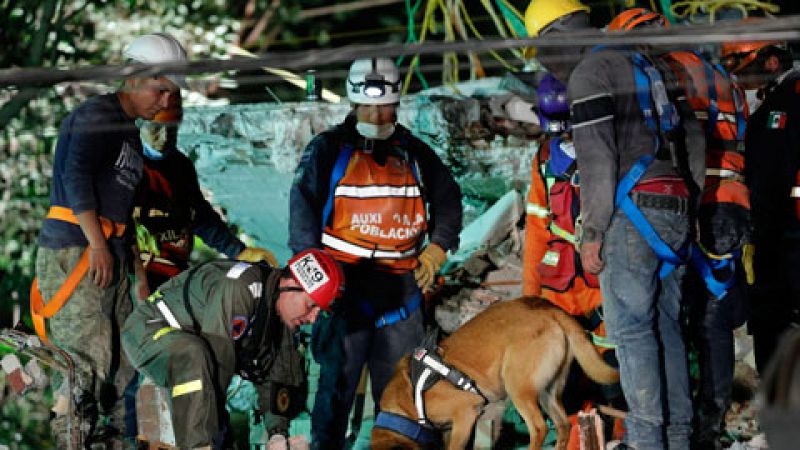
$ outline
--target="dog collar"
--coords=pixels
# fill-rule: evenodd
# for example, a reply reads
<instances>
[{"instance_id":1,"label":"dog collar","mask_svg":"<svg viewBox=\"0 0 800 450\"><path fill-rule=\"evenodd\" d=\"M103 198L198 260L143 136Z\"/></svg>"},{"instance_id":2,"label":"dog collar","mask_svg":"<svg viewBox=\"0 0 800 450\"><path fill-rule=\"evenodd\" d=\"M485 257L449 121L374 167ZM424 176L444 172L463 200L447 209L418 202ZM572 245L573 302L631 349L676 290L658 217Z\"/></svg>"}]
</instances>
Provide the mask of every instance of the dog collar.
<instances>
[{"instance_id":1,"label":"dog collar","mask_svg":"<svg viewBox=\"0 0 800 450\"><path fill-rule=\"evenodd\" d=\"M384 428L402 435L411 439L423 446L434 446L440 444L440 437L438 432L429 426L421 425L411 419L395 414L389 412L381 411L375 419L374 427Z\"/></svg>"}]
</instances>

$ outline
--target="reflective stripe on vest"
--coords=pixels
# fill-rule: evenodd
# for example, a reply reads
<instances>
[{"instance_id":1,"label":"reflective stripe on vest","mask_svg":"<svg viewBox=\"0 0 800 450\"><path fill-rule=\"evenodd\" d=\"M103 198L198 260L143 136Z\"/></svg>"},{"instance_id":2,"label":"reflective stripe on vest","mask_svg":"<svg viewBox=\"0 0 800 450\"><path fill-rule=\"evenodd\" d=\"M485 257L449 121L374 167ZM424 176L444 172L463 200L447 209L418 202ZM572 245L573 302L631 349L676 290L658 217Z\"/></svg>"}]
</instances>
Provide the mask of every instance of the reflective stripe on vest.
<instances>
[{"instance_id":1,"label":"reflective stripe on vest","mask_svg":"<svg viewBox=\"0 0 800 450\"><path fill-rule=\"evenodd\" d=\"M363 247L344 241L324 232L321 239L322 244L327 247L362 258L379 259L401 259L416 256L418 250L414 248L404 251L387 251L374 249Z\"/></svg>"},{"instance_id":2,"label":"reflective stripe on vest","mask_svg":"<svg viewBox=\"0 0 800 450\"><path fill-rule=\"evenodd\" d=\"M154 334L152 338L153 342L158 340L165 335L173 331L177 331L175 330L177 329L170 326L168 326L160 329L155 333Z\"/></svg>"},{"instance_id":3,"label":"reflective stripe on vest","mask_svg":"<svg viewBox=\"0 0 800 450\"><path fill-rule=\"evenodd\" d=\"M790 192L790 197L793 198L800 198L800 186L793 186Z\"/></svg>"},{"instance_id":4,"label":"reflective stripe on vest","mask_svg":"<svg viewBox=\"0 0 800 450\"><path fill-rule=\"evenodd\" d=\"M345 186L341 185L336 187L334 196L361 198L405 197L412 198L421 196L418 186L404 186L400 187L392 186Z\"/></svg>"},{"instance_id":5,"label":"reflective stripe on vest","mask_svg":"<svg viewBox=\"0 0 800 450\"><path fill-rule=\"evenodd\" d=\"M592 342L596 347L612 349L616 349L617 346L609 338L605 336L601 336L593 332L589 332Z\"/></svg>"},{"instance_id":6,"label":"reflective stripe on vest","mask_svg":"<svg viewBox=\"0 0 800 450\"><path fill-rule=\"evenodd\" d=\"M202 381L201 379L197 379L188 382L176 385L172 389L172 396L173 398L181 396L187 394L195 392L202 391L203 387Z\"/></svg>"},{"instance_id":7,"label":"reflective stripe on vest","mask_svg":"<svg viewBox=\"0 0 800 450\"><path fill-rule=\"evenodd\" d=\"M577 240L575 235L567 231L560 227L552 220L549 225L550 231L555 235L571 243L572 245L577 247Z\"/></svg>"},{"instance_id":8,"label":"reflective stripe on vest","mask_svg":"<svg viewBox=\"0 0 800 450\"><path fill-rule=\"evenodd\" d=\"M172 312L169 308L164 302L160 300L155 303L155 304L168 324L172 327L180 330L182 328L180 324L175 317Z\"/></svg>"},{"instance_id":9,"label":"reflective stripe on vest","mask_svg":"<svg viewBox=\"0 0 800 450\"><path fill-rule=\"evenodd\" d=\"M550 214L549 208L535 203L527 203L526 208L526 212L527 214L535 216L539 218L545 218Z\"/></svg>"},{"instance_id":10,"label":"reflective stripe on vest","mask_svg":"<svg viewBox=\"0 0 800 450\"><path fill-rule=\"evenodd\" d=\"M728 169L710 168L706 168L706 176L714 176L724 178L743 179L742 175L737 172L733 170Z\"/></svg>"}]
</instances>

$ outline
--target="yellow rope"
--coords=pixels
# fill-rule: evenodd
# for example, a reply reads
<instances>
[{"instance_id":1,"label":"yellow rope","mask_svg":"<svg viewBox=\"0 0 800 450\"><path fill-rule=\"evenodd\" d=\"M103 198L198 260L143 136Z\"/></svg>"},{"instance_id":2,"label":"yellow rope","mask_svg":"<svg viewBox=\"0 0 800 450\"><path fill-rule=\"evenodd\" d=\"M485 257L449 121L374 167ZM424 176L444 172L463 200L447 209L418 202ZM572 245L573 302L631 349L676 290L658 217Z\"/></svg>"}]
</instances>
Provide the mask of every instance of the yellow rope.
<instances>
[{"instance_id":1,"label":"yellow rope","mask_svg":"<svg viewBox=\"0 0 800 450\"><path fill-rule=\"evenodd\" d=\"M462 39L462 40L467 41L470 39L461 13L463 4L462 0L451 0L451 5L455 5L451 9L456 30ZM485 72L483 68L479 57L477 53L473 51L468 51L467 55L470 61L470 80L480 79L485 77Z\"/></svg>"},{"instance_id":2,"label":"yellow rope","mask_svg":"<svg viewBox=\"0 0 800 450\"><path fill-rule=\"evenodd\" d=\"M462 15L467 25L475 36L480 40L485 40L479 31L478 31L469 15L463 2L459 2L459 5L462 11ZM515 72L519 70L509 63L501 56L497 52L493 50L489 50L488 53L501 63L507 70Z\"/></svg>"},{"instance_id":3,"label":"yellow rope","mask_svg":"<svg viewBox=\"0 0 800 450\"><path fill-rule=\"evenodd\" d=\"M492 19L500 35L504 38L509 38L505 28L504 23L500 19L496 13L493 6L490 2L490 0L481 0L481 3L484 7ZM513 54L524 63L525 59L519 49L509 49L511 52Z\"/></svg>"},{"instance_id":4,"label":"yellow rope","mask_svg":"<svg viewBox=\"0 0 800 450\"><path fill-rule=\"evenodd\" d=\"M428 29L431 28L431 32L435 32L431 24L433 20L433 13L437 4L437 0L429 0L426 5L425 13L421 28L419 43L424 43ZM410 82L414 69L419 62L419 55L415 55L409 64L409 69L406 75L403 86L402 95L407 93Z\"/></svg>"},{"instance_id":5,"label":"yellow rope","mask_svg":"<svg viewBox=\"0 0 800 450\"><path fill-rule=\"evenodd\" d=\"M710 23L714 23L716 12L720 9L728 8L733 9L737 9L742 13L743 17L748 17L754 11L761 10L768 14L775 14L779 12L780 8L779 6L766 1L754 0L684 0L673 3L671 7L672 14L677 18L682 19L687 19L692 22L700 22L698 16L707 15Z\"/></svg>"},{"instance_id":6,"label":"yellow rope","mask_svg":"<svg viewBox=\"0 0 800 450\"><path fill-rule=\"evenodd\" d=\"M521 20L524 22L524 15L518 10L507 0L501 0L504 5L516 16Z\"/></svg>"},{"instance_id":7,"label":"yellow rope","mask_svg":"<svg viewBox=\"0 0 800 450\"><path fill-rule=\"evenodd\" d=\"M458 56L453 52L445 52L443 55L443 83L447 85L458 83ZM438 0L437 2L443 16L443 29L445 37L444 38L445 42L451 42L455 40L455 35L448 5L446 5L444 0Z\"/></svg>"}]
</instances>

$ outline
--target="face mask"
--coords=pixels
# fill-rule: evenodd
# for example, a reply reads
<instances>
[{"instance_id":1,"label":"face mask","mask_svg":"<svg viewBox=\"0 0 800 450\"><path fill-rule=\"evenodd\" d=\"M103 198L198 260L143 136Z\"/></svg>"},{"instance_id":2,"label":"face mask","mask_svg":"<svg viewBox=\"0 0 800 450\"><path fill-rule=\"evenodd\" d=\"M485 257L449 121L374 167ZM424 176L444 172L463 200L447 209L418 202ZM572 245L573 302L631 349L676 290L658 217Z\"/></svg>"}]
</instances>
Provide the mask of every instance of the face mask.
<instances>
[{"instance_id":1,"label":"face mask","mask_svg":"<svg viewBox=\"0 0 800 450\"><path fill-rule=\"evenodd\" d=\"M151 146L146 142L142 141L143 150L144 152L144 156L151 160L161 160L165 157L162 153Z\"/></svg>"},{"instance_id":2,"label":"face mask","mask_svg":"<svg viewBox=\"0 0 800 450\"><path fill-rule=\"evenodd\" d=\"M395 125L391 123L380 125L370 124L372 123L357 122L356 127L359 134L365 138L370 139L376 139L383 140L388 138L395 132Z\"/></svg>"}]
</instances>

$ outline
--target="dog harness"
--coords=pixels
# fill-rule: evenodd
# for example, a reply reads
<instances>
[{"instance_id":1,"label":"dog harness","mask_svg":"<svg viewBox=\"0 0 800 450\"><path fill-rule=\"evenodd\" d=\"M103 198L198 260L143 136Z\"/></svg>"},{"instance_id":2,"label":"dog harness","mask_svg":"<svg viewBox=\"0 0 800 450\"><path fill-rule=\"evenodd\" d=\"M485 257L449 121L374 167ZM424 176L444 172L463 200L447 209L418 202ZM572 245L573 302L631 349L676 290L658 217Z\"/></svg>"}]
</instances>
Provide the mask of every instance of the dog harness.
<instances>
[{"instance_id":1,"label":"dog harness","mask_svg":"<svg viewBox=\"0 0 800 450\"><path fill-rule=\"evenodd\" d=\"M424 392L430 389L434 384L443 379L449 382L457 388L480 396L483 400L482 409L491 402L478 387L475 381L459 370L446 364L438 354L437 350L419 347L412 352L410 364L410 376L414 403L417 413L417 421L395 414L381 411L378 415L374 426L390 430L409 438L422 445L432 444L438 442L437 427L427 418L424 397Z\"/></svg>"},{"instance_id":2,"label":"dog harness","mask_svg":"<svg viewBox=\"0 0 800 450\"><path fill-rule=\"evenodd\" d=\"M484 407L491 402L478 387L475 381L459 370L446 364L435 350L424 348L416 348L412 354L411 365L411 380L414 398L414 402L417 412L417 423L432 426L426 415L424 396L424 392L430 389L434 384L443 379L449 382L457 388L480 396L484 402Z\"/></svg>"}]
</instances>

